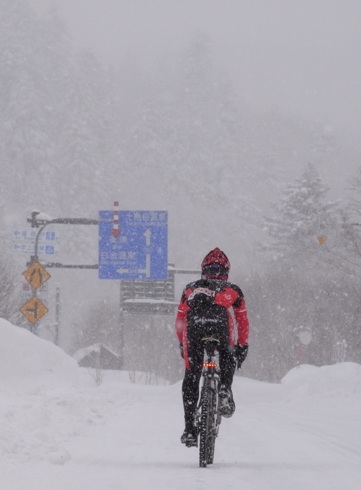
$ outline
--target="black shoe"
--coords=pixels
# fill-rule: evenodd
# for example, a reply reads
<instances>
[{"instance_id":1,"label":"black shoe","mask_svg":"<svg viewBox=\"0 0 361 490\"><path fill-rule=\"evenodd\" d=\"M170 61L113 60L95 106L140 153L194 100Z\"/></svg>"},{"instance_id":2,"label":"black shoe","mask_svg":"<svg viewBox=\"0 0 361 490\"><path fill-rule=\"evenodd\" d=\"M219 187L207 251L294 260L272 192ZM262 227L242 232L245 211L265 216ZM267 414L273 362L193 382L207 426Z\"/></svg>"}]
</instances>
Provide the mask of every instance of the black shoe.
<instances>
[{"instance_id":1,"label":"black shoe","mask_svg":"<svg viewBox=\"0 0 361 490\"><path fill-rule=\"evenodd\" d=\"M233 414L235 411L235 403L233 399L233 397L232 390L224 385L223 384L220 388L219 395L219 411L222 416L226 418L230 418Z\"/></svg>"},{"instance_id":2,"label":"black shoe","mask_svg":"<svg viewBox=\"0 0 361 490\"><path fill-rule=\"evenodd\" d=\"M181 437L181 443L185 444L187 448L188 447L197 447L198 445L196 428L193 428L190 430L185 429Z\"/></svg>"}]
</instances>

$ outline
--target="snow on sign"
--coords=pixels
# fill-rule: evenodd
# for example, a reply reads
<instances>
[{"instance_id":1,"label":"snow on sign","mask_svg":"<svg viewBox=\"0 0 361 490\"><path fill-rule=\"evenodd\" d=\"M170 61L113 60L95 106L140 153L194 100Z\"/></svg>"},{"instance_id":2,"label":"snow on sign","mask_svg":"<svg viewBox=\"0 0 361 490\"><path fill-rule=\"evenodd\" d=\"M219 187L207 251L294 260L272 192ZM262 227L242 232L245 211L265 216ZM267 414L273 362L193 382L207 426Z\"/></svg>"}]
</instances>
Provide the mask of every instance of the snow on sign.
<instances>
[{"instance_id":1,"label":"snow on sign","mask_svg":"<svg viewBox=\"0 0 361 490\"><path fill-rule=\"evenodd\" d=\"M99 279L153 280L166 280L168 273L168 211L119 211L119 233L116 237L113 232L114 218L114 211L99 211Z\"/></svg>"}]
</instances>

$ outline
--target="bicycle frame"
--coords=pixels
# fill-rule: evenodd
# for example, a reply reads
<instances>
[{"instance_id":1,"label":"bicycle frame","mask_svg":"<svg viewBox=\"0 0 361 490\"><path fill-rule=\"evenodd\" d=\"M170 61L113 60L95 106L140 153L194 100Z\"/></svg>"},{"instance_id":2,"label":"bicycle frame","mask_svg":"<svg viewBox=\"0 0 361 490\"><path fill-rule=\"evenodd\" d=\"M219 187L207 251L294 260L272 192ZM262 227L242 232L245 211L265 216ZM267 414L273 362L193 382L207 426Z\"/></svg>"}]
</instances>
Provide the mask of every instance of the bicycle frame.
<instances>
[{"instance_id":1,"label":"bicycle frame","mask_svg":"<svg viewBox=\"0 0 361 490\"><path fill-rule=\"evenodd\" d=\"M222 418L219 412L219 401L218 396L220 381L219 373L218 356L217 348L219 344L218 338L210 337L204 337L202 341L204 348L204 357L202 375L202 384L199 402L197 408L196 422L200 436L199 453L199 463L200 467L207 467L207 464L213 464L215 445L215 440L218 435L219 427Z\"/></svg>"}]
</instances>

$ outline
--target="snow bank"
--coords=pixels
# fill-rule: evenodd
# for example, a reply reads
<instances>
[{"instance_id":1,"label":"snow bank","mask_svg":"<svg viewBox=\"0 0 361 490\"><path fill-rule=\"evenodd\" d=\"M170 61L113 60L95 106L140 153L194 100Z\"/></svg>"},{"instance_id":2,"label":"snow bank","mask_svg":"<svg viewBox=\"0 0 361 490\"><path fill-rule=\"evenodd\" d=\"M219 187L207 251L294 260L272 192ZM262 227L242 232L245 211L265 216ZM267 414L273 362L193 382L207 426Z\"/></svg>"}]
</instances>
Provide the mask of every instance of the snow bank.
<instances>
[{"instance_id":1,"label":"snow bank","mask_svg":"<svg viewBox=\"0 0 361 490\"><path fill-rule=\"evenodd\" d=\"M42 388L60 388L68 386L76 386L78 383L79 368L75 360L66 354L59 348L50 342L39 338L33 334L22 328L13 325L4 319L0 319L0 370L1 382L0 391L7 390L20 390L32 391Z\"/></svg>"},{"instance_id":2,"label":"snow bank","mask_svg":"<svg viewBox=\"0 0 361 490\"><path fill-rule=\"evenodd\" d=\"M52 464L64 464L72 458L65 445L69 439L87 430L87 426L102 423L103 417L101 404L105 400L99 401L90 393L84 391L79 368L75 360L49 341L44 340L25 330L0 319L0 418L2 422L0 432L0 459L6 457L13 461L47 461Z\"/></svg>"},{"instance_id":3,"label":"snow bank","mask_svg":"<svg viewBox=\"0 0 361 490\"><path fill-rule=\"evenodd\" d=\"M333 365L319 367L308 365L302 365L291 370L287 374L281 381L288 397L299 397L319 395L325 395L333 397L345 397L355 395L361 395L361 366L355 363L347 362Z\"/></svg>"}]
</instances>

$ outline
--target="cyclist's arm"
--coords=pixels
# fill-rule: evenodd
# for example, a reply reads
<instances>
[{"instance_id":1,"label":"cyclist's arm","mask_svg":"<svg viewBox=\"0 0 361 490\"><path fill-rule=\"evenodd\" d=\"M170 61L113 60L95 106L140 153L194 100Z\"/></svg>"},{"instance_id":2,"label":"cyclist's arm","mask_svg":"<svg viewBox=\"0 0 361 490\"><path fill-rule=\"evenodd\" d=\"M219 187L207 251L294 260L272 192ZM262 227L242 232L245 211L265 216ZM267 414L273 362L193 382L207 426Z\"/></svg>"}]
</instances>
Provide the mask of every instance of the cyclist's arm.
<instances>
[{"instance_id":1,"label":"cyclist's arm","mask_svg":"<svg viewBox=\"0 0 361 490\"><path fill-rule=\"evenodd\" d=\"M185 295L183 292L182 296L178 309L175 324L175 328L176 334L180 343L183 343L184 339L184 335L186 331L187 319L186 321L187 314L189 307L185 301L186 299Z\"/></svg>"},{"instance_id":2,"label":"cyclist's arm","mask_svg":"<svg viewBox=\"0 0 361 490\"><path fill-rule=\"evenodd\" d=\"M237 323L238 333L238 343L242 345L248 344L249 330L249 324L247 312L244 297L240 302L239 306L233 306L234 313L235 319Z\"/></svg>"}]
</instances>

